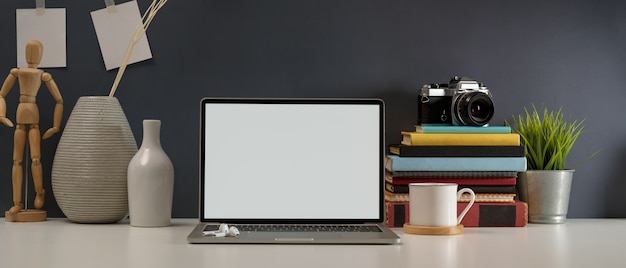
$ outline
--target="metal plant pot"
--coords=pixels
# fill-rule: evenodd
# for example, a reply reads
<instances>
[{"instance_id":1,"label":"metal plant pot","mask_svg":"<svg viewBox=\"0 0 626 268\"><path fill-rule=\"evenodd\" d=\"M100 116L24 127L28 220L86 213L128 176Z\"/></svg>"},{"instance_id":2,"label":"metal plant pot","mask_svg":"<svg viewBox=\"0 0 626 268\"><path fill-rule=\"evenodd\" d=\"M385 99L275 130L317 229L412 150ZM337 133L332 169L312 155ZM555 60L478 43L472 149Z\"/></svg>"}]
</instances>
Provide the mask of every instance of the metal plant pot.
<instances>
[{"instance_id":1,"label":"metal plant pot","mask_svg":"<svg viewBox=\"0 0 626 268\"><path fill-rule=\"evenodd\" d=\"M529 214L528 219L530 223L538 223L559 224L565 222L568 209L571 186L574 170L528 170L518 174L518 179L517 184L520 196L520 200L528 203Z\"/></svg>"}]
</instances>

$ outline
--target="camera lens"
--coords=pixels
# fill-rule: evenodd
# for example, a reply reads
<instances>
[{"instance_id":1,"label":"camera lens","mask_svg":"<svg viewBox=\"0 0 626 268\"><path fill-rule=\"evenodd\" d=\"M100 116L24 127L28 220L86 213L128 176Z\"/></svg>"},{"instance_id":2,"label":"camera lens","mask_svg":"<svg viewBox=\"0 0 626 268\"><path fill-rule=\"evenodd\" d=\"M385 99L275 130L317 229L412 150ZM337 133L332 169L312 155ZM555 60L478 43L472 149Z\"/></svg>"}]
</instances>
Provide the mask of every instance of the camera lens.
<instances>
[{"instance_id":1,"label":"camera lens","mask_svg":"<svg viewBox=\"0 0 626 268\"><path fill-rule=\"evenodd\" d=\"M455 106L455 114L460 124L463 125L479 126L486 125L493 116L494 110L493 102L487 94L480 92L470 92L458 97Z\"/></svg>"}]
</instances>

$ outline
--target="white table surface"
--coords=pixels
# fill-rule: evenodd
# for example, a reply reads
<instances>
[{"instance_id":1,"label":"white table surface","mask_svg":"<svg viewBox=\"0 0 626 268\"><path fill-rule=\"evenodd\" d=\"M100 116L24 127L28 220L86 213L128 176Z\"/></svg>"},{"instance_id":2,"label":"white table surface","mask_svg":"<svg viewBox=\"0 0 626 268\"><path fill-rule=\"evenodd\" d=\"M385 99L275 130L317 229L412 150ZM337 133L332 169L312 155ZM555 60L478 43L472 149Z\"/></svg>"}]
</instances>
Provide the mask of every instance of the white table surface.
<instances>
[{"instance_id":1,"label":"white table surface","mask_svg":"<svg viewBox=\"0 0 626 268\"><path fill-rule=\"evenodd\" d=\"M6 222L0 218L0 267L38 267L55 268L82 267L86 268L103 267L287 267L477 267L485 268L536 267L598 267L626 267L626 219L568 219L565 224L557 225L530 224L522 228L465 228L465 234L450 236L425 236L404 234L401 229L394 229L402 237L402 244L396 245L194 245L186 243L186 237L198 220L193 219L174 219L170 227L150 228L131 227L128 223L106 224L76 224L64 219L50 219L46 222L30 223Z\"/></svg>"}]
</instances>

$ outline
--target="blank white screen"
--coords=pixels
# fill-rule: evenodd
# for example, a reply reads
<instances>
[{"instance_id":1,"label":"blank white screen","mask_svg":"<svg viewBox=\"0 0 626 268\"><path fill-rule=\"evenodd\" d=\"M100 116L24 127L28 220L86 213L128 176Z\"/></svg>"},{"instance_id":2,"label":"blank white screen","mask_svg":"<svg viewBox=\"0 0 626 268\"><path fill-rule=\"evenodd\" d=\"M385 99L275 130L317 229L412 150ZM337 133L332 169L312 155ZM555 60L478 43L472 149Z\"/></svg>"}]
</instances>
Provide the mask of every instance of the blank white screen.
<instances>
[{"instance_id":1,"label":"blank white screen","mask_svg":"<svg viewBox=\"0 0 626 268\"><path fill-rule=\"evenodd\" d=\"M380 106L372 104L300 104L208 103L205 107L204 215L207 219L378 219L379 207L381 160Z\"/></svg>"}]
</instances>

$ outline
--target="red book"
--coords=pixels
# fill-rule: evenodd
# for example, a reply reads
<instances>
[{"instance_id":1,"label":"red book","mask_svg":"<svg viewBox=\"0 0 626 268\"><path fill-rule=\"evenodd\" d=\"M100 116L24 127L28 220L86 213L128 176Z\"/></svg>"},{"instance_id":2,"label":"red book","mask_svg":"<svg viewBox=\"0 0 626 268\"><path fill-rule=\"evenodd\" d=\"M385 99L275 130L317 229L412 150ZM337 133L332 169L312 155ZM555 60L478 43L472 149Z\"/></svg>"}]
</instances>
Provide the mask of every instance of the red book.
<instances>
[{"instance_id":1,"label":"red book","mask_svg":"<svg viewBox=\"0 0 626 268\"><path fill-rule=\"evenodd\" d=\"M482 203L474 203L461 222L464 227L523 227L527 225L528 221L528 208L526 203L522 201L517 200L513 203L492 203L488 202ZM400 203L386 202L386 223L389 227L396 228L401 228L404 224L409 222L409 203ZM457 206L458 214L462 211L468 203L460 201Z\"/></svg>"}]
</instances>

